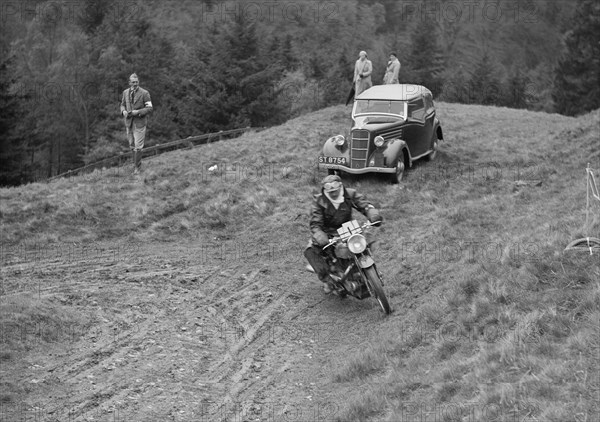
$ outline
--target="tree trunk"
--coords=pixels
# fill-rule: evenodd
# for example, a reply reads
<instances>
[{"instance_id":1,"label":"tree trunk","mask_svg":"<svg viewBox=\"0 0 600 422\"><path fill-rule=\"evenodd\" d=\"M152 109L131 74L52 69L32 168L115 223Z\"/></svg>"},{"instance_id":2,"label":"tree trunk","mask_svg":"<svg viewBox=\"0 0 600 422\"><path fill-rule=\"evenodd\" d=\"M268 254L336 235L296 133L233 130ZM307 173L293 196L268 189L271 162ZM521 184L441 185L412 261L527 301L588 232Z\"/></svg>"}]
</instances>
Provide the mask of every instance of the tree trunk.
<instances>
[{"instance_id":1,"label":"tree trunk","mask_svg":"<svg viewBox=\"0 0 600 422\"><path fill-rule=\"evenodd\" d=\"M61 174L61 140L59 139L57 148L58 152L57 157L57 171L56 175Z\"/></svg>"}]
</instances>

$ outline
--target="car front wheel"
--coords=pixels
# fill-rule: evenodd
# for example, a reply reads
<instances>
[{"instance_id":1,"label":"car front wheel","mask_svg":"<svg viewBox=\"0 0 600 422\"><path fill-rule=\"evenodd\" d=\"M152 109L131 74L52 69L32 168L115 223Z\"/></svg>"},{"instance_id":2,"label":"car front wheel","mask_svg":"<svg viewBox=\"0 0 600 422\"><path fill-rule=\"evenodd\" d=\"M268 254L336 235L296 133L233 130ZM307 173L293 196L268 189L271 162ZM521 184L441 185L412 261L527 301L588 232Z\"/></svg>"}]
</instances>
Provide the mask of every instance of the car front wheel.
<instances>
[{"instance_id":1,"label":"car front wheel","mask_svg":"<svg viewBox=\"0 0 600 422\"><path fill-rule=\"evenodd\" d=\"M397 163L396 167L396 171L395 173L391 175L391 181L393 184L397 184L401 182L403 178L405 171L405 165L404 160L400 157Z\"/></svg>"}]
</instances>

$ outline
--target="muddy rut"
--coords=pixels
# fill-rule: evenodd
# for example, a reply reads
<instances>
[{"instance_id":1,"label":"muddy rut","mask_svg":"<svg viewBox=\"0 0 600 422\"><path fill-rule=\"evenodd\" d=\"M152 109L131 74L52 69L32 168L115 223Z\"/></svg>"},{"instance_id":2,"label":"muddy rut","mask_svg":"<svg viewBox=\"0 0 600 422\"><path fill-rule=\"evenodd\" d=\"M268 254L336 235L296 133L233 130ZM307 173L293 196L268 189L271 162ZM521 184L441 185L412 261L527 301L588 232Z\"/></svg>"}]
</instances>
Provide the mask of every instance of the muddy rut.
<instances>
[{"instance_id":1,"label":"muddy rut","mask_svg":"<svg viewBox=\"0 0 600 422\"><path fill-rule=\"evenodd\" d=\"M3 300L7 303L25 303L53 306L72 316L75 321L52 323L53 335L35 336L31 329L27 339L28 351L17 361L19 383L25 387L23 397L3 408L5 421L15 416L39 420L110 421L337 421L343 397L354 388L334 382L332 375L348 357L365 346L368 337L380 329L385 320L375 301L344 299L323 295L313 274L306 271L301 253L261 260L255 258L217 259L196 258L196 244L183 246L168 244L138 245L134 254L116 259L111 255L68 260L49 257L8 256L3 266Z\"/></svg>"}]
</instances>

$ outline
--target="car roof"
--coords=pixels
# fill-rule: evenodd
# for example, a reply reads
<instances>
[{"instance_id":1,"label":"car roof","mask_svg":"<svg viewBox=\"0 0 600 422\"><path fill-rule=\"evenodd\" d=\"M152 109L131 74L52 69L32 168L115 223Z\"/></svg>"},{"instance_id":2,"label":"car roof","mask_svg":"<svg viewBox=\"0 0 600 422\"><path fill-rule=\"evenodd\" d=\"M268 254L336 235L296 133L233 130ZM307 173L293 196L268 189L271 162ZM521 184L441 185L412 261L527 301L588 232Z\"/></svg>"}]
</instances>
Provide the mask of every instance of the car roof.
<instances>
[{"instance_id":1,"label":"car roof","mask_svg":"<svg viewBox=\"0 0 600 422\"><path fill-rule=\"evenodd\" d=\"M376 85L366 90L354 98L357 100L387 100L408 101L412 99L418 98L427 93L431 94L430 90L423 86L414 84L388 84L384 85Z\"/></svg>"}]
</instances>

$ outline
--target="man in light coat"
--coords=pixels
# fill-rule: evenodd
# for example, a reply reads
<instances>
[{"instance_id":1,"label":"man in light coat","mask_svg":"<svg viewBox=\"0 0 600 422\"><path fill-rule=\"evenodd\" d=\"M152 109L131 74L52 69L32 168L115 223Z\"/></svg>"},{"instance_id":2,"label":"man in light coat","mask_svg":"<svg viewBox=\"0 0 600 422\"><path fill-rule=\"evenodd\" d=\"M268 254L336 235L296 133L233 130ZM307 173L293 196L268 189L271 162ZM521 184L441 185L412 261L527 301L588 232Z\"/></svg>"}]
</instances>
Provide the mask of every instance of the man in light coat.
<instances>
[{"instance_id":1,"label":"man in light coat","mask_svg":"<svg viewBox=\"0 0 600 422\"><path fill-rule=\"evenodd\" d=\"M139 86L139 78L134 72L129 78L129 82L130 88L123 91L120 108L126 127L126 133L130 148L133 152L134 174L138 174L141 167L142 152L144 145L148 116L153 110L153 108L149 92Z\"/></svg>"},{"instance_id":2,"label":"man in light coat","mask_svg":"<svg viewBox=\"0 0 600 422\"><path fill-rule=\"evenodd\" d=\"M353 81L355 85L355 97L364 91L372 86L371 74L373 69L371 61L367 59L367 53L364 51L360 51L359 55L359 59L355 62L354 76Z\"/></svg>"},{"instance_id":3,"label":"man in light coat","mask_svg":"<svg viewBox=\"0 0 600 422\"><path fill-rule=\"evenodd\" d=\"M399 82L398 76L401 65L395 53L390 53L389 60L387 64L386 71L383 80L383 84L398 84Z\"/></svg>"}]
</instances>

